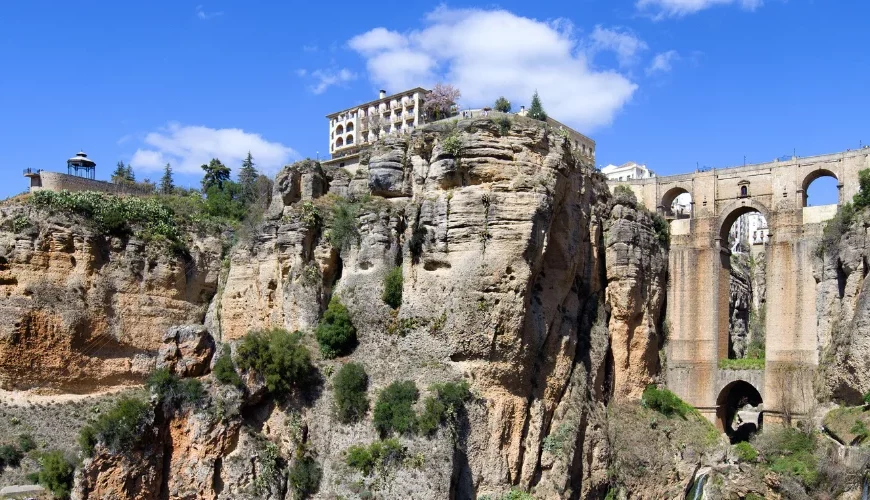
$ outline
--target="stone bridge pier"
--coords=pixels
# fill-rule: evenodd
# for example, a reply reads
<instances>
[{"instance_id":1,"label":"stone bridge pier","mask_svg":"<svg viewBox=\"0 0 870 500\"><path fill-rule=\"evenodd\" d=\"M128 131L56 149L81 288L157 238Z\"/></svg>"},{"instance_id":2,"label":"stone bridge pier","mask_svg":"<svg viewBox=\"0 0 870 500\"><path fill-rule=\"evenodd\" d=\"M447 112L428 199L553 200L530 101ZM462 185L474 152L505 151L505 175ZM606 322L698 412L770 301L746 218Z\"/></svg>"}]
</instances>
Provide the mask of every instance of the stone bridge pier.
<instances>
[{"instance_id":1,"label":"stone bridge pier","mask_svg":"<svg viewBox=\"0 0 870 500\"><path fill-rule=\"evenodd\" d=\"M669 335L666 345L668 387L722 428L727 411L724 406L734 401L733 390L754 391L762 399L766 422L804 413L813 405L812 381L819 358L816 282L813 276L813 262L825 222L836 214L839 205L850 200L859 190L858 171L870 168L870 148L841 153L617 183L628 185L648 210L656 211L670 220L671 230L667 308ZM765 217L769 230L769 242L765 245L766 275L765 367L761 370L729 370L720 368L720 361L729 357L729 300L731 253L728 247L728 233L736 219L747 212L759 212ZM840 201L835 205L808 207L806 191L812 181L825 176L836 178ZM671 211L671 203L682 193L689 193L693 202L688 213L676 214Z\"/></svg>"}]
</instances>

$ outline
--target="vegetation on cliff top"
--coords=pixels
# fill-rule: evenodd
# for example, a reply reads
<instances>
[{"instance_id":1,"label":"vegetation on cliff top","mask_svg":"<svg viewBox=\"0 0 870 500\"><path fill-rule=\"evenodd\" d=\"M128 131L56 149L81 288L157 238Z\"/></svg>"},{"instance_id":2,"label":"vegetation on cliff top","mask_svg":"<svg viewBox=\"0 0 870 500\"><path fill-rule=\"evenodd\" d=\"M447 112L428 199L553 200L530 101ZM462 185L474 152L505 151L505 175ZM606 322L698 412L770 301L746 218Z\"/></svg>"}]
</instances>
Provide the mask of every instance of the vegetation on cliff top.
<instances>
[{"instance_id":1,"label":"vegetation on cliff top","mask_svg":"<svg viewBox=\"0 0 870 500\"><path fill-rule=\"evenodd\" d=\"M99 416L96 421L82 428L79 435L79 444L83 452L87 457L93 455L97 443L102 442L113 452L129 452L141 436L141 431L150 416L151 408L147 402L141 399L132 397L125 397L118 400L115 406L105 413Z\"/></svg>"}]
</instances>

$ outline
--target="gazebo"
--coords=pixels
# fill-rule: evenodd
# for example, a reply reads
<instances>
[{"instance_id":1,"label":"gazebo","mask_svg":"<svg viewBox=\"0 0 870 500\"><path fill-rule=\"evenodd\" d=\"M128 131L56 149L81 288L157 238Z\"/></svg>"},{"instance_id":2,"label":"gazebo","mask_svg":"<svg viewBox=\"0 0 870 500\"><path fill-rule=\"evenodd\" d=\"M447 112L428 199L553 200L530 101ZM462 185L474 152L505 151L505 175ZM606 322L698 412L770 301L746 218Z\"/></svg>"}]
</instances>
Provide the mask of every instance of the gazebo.
<instances>
[{"instance_id":1,"label":"gazebo","mask_svg":"<svg viewBox=\"0 0 870 500\"><path fill-rule=\"evenodd\" d=\"M73 157L67 160L68 174L95 180L95 169L96 163L92 160L88 158L86 152L80 151Z\"/></svg>"}]
</instances>

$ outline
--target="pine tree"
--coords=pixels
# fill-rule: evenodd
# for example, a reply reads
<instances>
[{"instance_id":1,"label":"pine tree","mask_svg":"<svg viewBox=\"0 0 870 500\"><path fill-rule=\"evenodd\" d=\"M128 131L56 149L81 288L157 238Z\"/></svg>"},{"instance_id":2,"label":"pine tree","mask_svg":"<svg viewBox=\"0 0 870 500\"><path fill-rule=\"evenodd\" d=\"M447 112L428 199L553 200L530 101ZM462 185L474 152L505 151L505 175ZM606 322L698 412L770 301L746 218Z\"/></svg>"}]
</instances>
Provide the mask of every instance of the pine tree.
<instances>
[{"instance_id":1,"label":"pine tree","mask_svg":"<svg viewBox=\"0 0 870 500\"><path fill-rule=\"evenodd\" d=\"M495 101L494 105L494 109L497 111L507 113L511 111L511 102L502 96Z\"/></svg>"},{"instance_id":2,"label":"pine tree","mask_svg":"<svg viewBox=\"0 0 870 500\"><path fill-rule=\"evenodd\" d=\"M214 157L207 165L205 163L200 167L206 172L201 182L203 192L207 192L209 188L216 185L218 188L222 188L225 181L229 181L231 169L222 164L220 160Z\"/></svg>"},{"instance_id":3,"label":"pine tree","mask_svg":"<svg viewBox=\"0 0 870 500\"><path fill-rule=\"evenodd\" d=\"M161 177L159 190L161 194L168 195L172 194L174 187L171 165L167 163L164 168L164 172L162 177Z\"/></svg>"},{"instance_id":4,"label":"pine tree","mask_svg":"<svg viewBox=\"0 0 870 500\"><path fill-rule=\"evenodd\" d=\"M547 115L542 106L537 90L536 90L533 96L530 108L527 115L532 118L543 121L547 121Z\"/></svg>"},{"instance_id":5,"label":"pine tree","mask_svg":"<svg viewBox=\"0 0 870 500\"><path fill-rule=\"evenodd\" d=\"M243 160L241 169L239 172L238 179L242 192L242 200L247 204L253 203L257 195L256 188L258 173L254 166L252 155L249 151L245 160Z\"/></svg>"},{"instance_id":6,"label":"pine tree","mask_svg":"<svg viewBox=\"0 0 870 500\"><path fill-rule=\"evenodd\" d=\"M135 174L133 170L132 165L128 164L125 171L124 177L125 181L132 183L136 182L135 181Z\"/></svg>"},{"instance_id":7,"label":"pine tree","mask_svg":"<svg viewBox=\"0 0 870 500\"><path fill-rule=\"evenodd\" d=\"M123 161L119 161L116 166L116 168L113 172L111 176L111 181L114 183L119 183L123 182L126 178L126 169L125 165Z\"/></svg>"}]
</instances>

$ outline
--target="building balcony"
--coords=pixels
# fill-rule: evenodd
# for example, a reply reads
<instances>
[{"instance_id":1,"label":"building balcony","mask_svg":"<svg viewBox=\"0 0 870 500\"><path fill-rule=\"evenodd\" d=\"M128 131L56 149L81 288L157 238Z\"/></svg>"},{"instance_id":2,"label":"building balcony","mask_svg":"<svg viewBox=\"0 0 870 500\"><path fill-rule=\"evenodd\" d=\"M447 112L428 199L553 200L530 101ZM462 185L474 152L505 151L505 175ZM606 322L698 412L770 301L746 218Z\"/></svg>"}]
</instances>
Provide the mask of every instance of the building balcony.
<instances>
[{"instance_id":1,"label":"building balcony","mask_svg":"<svg viewBox=\"0 0 870 500\"><path fill-rule=\"evenodd\" d=\"M398 122L402 121L402 114L400 113L394 113L392 116L392 121L394 122Z\"/></svg>"},{"instance_id":2,"label":"building balcony","mask_svg":"<svg viewBox=\"0 0 870 500\"><path fill-rule=\"evenodd\" d=\"M399 102L392 102L390 107L392 108L390 109L397 109L401 107L401 103Z\"/></svg>"}]
</instances>

